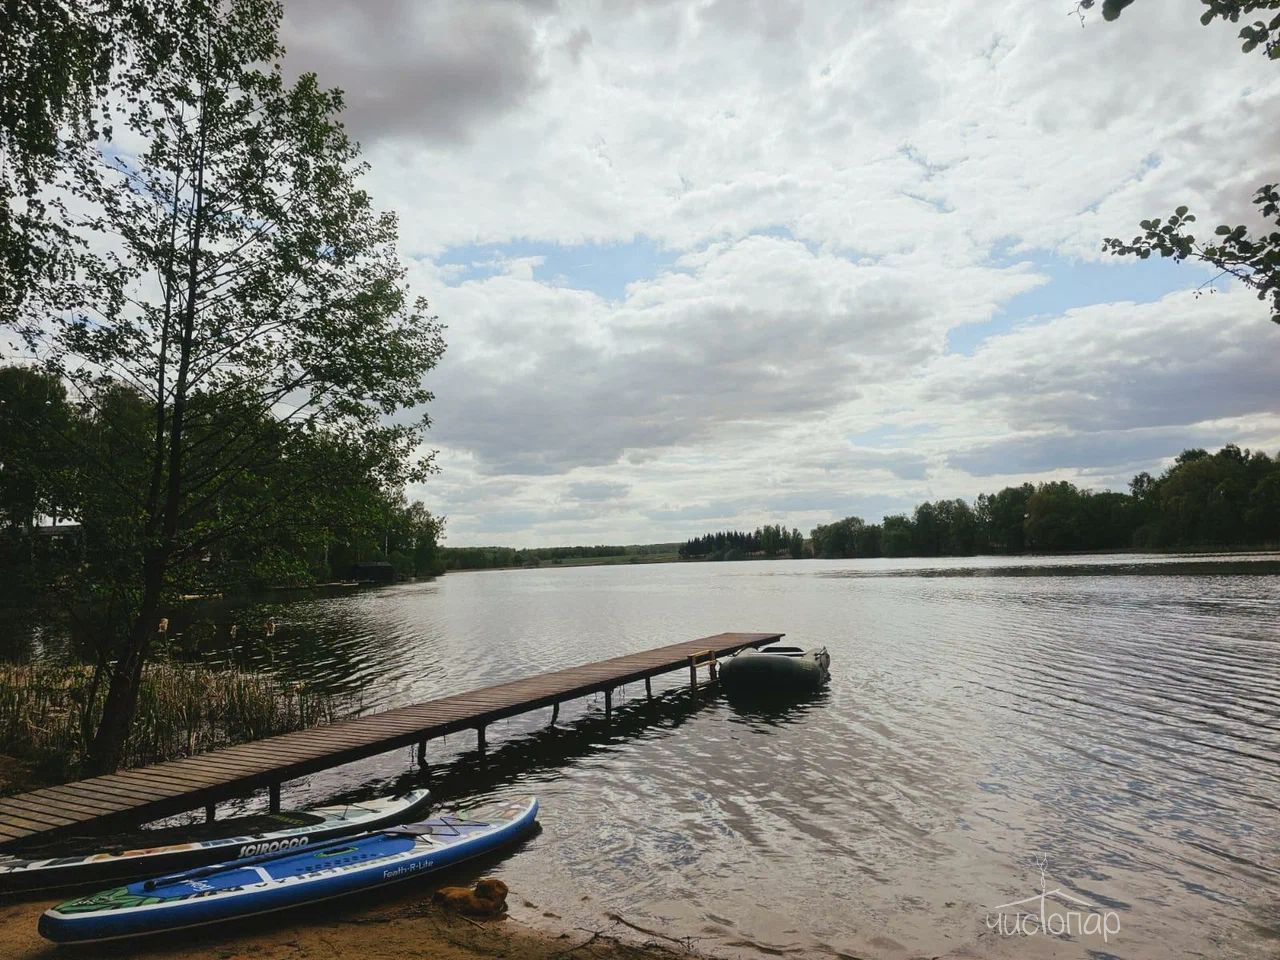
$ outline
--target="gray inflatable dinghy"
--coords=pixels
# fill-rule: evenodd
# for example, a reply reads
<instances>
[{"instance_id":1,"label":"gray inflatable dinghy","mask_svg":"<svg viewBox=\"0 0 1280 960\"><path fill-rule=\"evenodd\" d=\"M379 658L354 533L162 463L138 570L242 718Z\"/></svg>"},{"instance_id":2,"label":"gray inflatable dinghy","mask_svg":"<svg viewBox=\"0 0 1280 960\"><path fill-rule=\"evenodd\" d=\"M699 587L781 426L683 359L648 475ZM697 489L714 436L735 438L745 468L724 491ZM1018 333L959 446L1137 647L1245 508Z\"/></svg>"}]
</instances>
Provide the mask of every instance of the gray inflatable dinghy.
<instances>
[{"instance_id":1,"label":"gray inflatable dinghy","mask_svg":"<svg viewBox=\"0 0 1280 960\"><path fill-rule=\"evenodd\" d=\"M828 679L830 658L825 647L806 650L798 647L772 646L760 650L746 649L722 662L719 669L720 680L727 691L747 691L765 693L779 693L789 690L808 690L817 688Z\"/></svg>"}]
</instances>

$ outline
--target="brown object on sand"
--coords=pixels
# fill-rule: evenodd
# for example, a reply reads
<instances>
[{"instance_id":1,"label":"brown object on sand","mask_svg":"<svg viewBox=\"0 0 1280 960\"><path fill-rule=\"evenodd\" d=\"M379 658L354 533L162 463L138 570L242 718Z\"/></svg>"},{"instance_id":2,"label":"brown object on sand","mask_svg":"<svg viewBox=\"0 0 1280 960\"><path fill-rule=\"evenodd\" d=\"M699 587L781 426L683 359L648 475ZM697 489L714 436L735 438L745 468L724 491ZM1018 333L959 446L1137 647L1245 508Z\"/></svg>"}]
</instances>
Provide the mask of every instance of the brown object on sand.
<instances>
[{"instance_id":1,"label":"brown object on sand","mask_svg":"<svg viewBox=\"0 0 1280 960\"><path fill-rule=\"evenodd\" d=\"M506 908L507 885L503 881L493 878L484 878L477 882L474 889L457 886L442 887L436 890L432 898L432 902L464 915L484 917L492 917L500 915Z\"/></svg>"}]
</instances>

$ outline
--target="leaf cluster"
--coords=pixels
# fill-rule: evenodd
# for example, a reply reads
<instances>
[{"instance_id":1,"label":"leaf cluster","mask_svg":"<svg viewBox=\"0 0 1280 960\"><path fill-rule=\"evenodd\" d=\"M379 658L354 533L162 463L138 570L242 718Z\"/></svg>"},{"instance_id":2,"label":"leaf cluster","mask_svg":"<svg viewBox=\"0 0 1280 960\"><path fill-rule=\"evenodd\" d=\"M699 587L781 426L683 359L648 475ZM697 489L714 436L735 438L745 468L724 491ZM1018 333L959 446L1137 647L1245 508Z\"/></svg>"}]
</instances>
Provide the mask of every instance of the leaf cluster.
<instances>
[{"instance_id":1,"label":"leaf cluster","mask_svg":"<svg viewBox=\"0 0 1280 960\"><path fill-rule=\"evenodd\" d=\"M1241 19L1263 11L1280 11L1280 5L1280 0L1201 0L1204 9L1200 17L1200 24L1207 26L1219 19L1233 23L1240 23ZM1259 19L1246 24L1239 32L1243 52L1249 53L1260 47L1270 59L1280 59L1280 12L1268 19ZM1101 11L1105 21L1114 21L1136 0L1102 0ZM1091 10L1097 5L1097 0L1080 0L1076 9L1080 12Z\"/></svg>"},{"instance_id":2,"label":"leaf cluster","mask_svg":"<svg viewBox=\"0 0 1280 960\"><path fill-rule=\"evenodd\" d=\"M60 253L76 239L50 214L47 189L63 169L68 145L81 145L113 136L114 108L134 102L130 97L117 102L114 93L122 78L145 79L189 52L193 28L214 18L218 0L4 0L3 9L4 34L0 49L0 322L7 318L27 296L36 278L48 278L67 268Z\"/></svg>"},{"instance_id":3,"label":"leaf cluster","mask_svg":"<svg viewBox=\"0 0 1280 960\"><path fill-rule=\"evenodd\" d=\"M1102 249L1115 255L1132 255L1146 260L1154 254L1180 261L1194 259L1207 263L1236 278L1257 292L1258 299L1269 302L1272 320L1280 324L1280 184L1267 184L1258 190L1254 202L1263 218L1270 221L1275 228L1265 232L1252 233L1243 225L1220 225L1215 228L1216 241L1201 242L1187 229L1197 218L1184 206L1179 206L1170 217L1142 220L1139 225L1144 232L1127 242L1116 238L1105 238Z\"/></svg>"}]
</instances>

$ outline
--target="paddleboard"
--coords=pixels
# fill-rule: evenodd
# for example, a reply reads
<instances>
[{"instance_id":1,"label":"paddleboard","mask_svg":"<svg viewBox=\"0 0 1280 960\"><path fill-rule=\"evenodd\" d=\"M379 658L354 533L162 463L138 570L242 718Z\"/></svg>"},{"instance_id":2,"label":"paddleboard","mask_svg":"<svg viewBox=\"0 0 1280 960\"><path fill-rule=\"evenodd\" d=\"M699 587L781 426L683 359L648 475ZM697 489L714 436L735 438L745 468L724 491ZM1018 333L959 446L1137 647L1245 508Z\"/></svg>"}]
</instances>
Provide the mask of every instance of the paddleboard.
<instances>
[{"instance_id":1,"label":"paddleboard","mask_svg":"<svg viewBox=\"0 0 1280 960\"><path fill-rule=\"evenodd\" d=\"M137 831L123 836L74 838L34 850L0 858L0 892L24 892L147 876L262 854L300 848L348 834L362 833L402 822L424 813L431 794L425 789L417 789L397 796L378 798L362 802L234 818L202 825Z\"/></svg>"},{"instance_id":2,"label":"paddleboard","mask_svg":"<svg viewBox=\"0 0 1280 960\"><path fill-rule=\"evenodd\" d=\"M71 900L45 911L39 922L39 933L58 943L87 943L146 935L234 920L313 903L420 877L495 850L520 838L535 824L538 808L537 798L529 797L477 806L391 829L349 837L297 851L262 855L134 883Z\"/></svg>"}]
</instances>

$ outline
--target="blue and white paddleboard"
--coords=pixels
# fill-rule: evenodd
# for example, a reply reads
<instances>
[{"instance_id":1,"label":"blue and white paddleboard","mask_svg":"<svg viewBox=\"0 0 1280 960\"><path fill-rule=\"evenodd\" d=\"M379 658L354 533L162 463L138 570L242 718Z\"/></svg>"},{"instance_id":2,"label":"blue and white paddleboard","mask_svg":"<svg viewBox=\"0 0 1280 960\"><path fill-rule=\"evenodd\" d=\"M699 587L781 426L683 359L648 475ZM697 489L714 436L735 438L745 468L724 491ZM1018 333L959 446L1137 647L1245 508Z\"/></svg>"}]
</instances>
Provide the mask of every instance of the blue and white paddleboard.
<instances>
[{"instance_id":1,"label":"blue and white paddleboard","mask_svg":"<svg viewBox=\"0 0 1280 960\"><path fill-rule=\"evenodd\" d=\"M276 813L260 813L203 825L147 830L101 838L80 838L59 841L24 853L0 856L0 893L25 892L62 887L113 882L230 861L234 859L303 847L345 835L365 833L392 826L425 813L431 795L427 789L415 789L406 793L358 802Z\"/></svg>"},{"instance_id":2,"label":"blue and white paddleboard","mask_svg":"<svg viewBox=\"0 0 1280 960\"><path fill-rule=\"evenodd\" d=\"M47 910L40 918L39 933L57 943L85 943L144 935L227 921L322 901L427 874L486 853L518 839L534 825L539 807L536 798L530 797L473 807L403 826L312 846L304 850L252 857L139 882L74 899Z\"/></svg>"}]
</instances>

